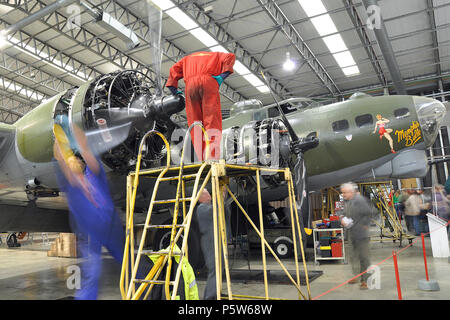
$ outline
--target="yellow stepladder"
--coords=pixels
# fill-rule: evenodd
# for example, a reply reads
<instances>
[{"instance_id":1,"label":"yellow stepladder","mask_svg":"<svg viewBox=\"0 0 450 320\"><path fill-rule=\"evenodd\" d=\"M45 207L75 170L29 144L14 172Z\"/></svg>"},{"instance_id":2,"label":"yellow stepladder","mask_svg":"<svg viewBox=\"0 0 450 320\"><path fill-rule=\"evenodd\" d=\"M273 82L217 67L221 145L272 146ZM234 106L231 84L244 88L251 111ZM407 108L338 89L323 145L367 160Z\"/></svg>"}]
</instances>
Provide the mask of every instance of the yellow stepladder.
<instances>
[{"instance_id":1,"label":"yellow stepladder","mask_svg":"<svg viewBox=\"0 0 450 320\"><path fill-rule=\"evenodd\" d=\"M206 161L199 164L183 165L185 145L183 146L180 166L170 167L170 160L164 168L144 170L140 171L141 150L140 146L136 171L128 176L127 185L127 223L126 242L120 284L122 298L130 300L147 299L155 285L163 285L166 299L171 300L177 299L178 288L184 259L187 258L187 243L189 231L195 207L200 197L201 193L209 182L212 187L212 201L217 299L274 299L269 297L266 255L266 249L272 255L298 292L300 299L311 299L308 275L306 266L298 213L295 203L295 195L290 168L278 169L247 165L226 164L224 160L214 161ZM289 192L290 206L296 275L292 276L286 267L277 256L265 237L263 223L257 228L251 219L229 187L229 179L233 177L255 176L258 193L258 210L260 223L262 218L261 176L262 172L283 175ZM240 295L233 295L231 288L231 279L229 270L224 200L225 191L229 195L261 239L261 249L264 274L264 289L265 293L264 297ZM140 175L156 179L145 224L136 258L134 254L133 231L133 217L138 181ZM152 227L165 228L171 228L171 239L169 247L158 252L143 250L147 229ZM170 203L176 205L172 225L150 225L153 206L160 203ZM155 200L159 183L166 181L178 181L175 199L169 200ZM141 279L136 278L142 254L150 257L154 264L149 273ZM301 253L305 273L308 295L303 294L300 284L300 274L298 258ZM184 181L195 180L191 198L186 198ZM172 258L176 259L178 264L175 274L174 281L170 281L171 277ZM227 297L222 296L222 285L223 271L225 275L227 290ZM183 205L183 221L180 225L177 217L180 210L180 201ZM183 234L183 242L180 250L176 244ZM159 281L162 271L166 272L164 279ZM170 151L168 144L164 137L159 134L166 144L166 148ZM297 248L296 237L299 237L300 248ZM190 206L187 211L186 201L190 201ZM202 127L207 143L209 139ZM209 154L209 144L207 144L207 154ZM128 269L132 270L130 278ZM192 125L186 134L190 132Z\"/></svg>"},{"instance_id":2,"label":"yellow stepladder","mask_svg":"<svg viewBox=\"0 0 450 320\"><path fill-rule=\"evenodd\" d=\"M184 153L190 132L194 126L200 126L206 142L206 154L209 155L209 143L208 136L201 122L195 122L189 128L186 134L182 151L180 166L170 166L170 146L163 134L153 130L148 132L141 140L135 172L129 174L127 181L127 194L126 235L120 282L121 299L134 300L140 299L144 291L148 288L145 298L147 297L155 285L164 285L166 300L175 299L182 268L182 259L187 259L187 240L195 206L203 190L211 178L211 171L206 170L207 162L184 166ZM137 190L139 183L139 177L144 175L156 178L156 182L153 191L136 258L134 252L134 224L133 220ZM167 152L167 159L166 166L162 168L149 170L140 170L143 146L147 138L152 134L156 134L164 141ZM147 231L151 228L171 228L170 244L167 249L156 252L143 249L147 235ZM151 218L154 206L160 204L174 204L173 220L171 225L151 225ZM164 200L155 200L161 182L177 181L176 195L174 199ZM154 266L144 279L136 279L141 258L144 254L150 256L159 255L158 259L154 260ZM185 198L185 184L186 180L194 180L194 185L191 198ZM174 281L170 281L172 265L172 259L176 255L179 262ZM181 201L183 205L183 224L177 224ZM183 234L183 243L180 250L174 251L177 241ZM156 280L166 265L166 275L164 281ZM189 200L191 204L187 213L186 204ZM190 174L184 174L185 168L189 169ZM175 286L170 294L170 285ZM199 189L200 182L203 178L204 180ZM128 274L131 269L131 278ZM139 282L139 288L135 288Z\"/></svg>"}]
</instances>

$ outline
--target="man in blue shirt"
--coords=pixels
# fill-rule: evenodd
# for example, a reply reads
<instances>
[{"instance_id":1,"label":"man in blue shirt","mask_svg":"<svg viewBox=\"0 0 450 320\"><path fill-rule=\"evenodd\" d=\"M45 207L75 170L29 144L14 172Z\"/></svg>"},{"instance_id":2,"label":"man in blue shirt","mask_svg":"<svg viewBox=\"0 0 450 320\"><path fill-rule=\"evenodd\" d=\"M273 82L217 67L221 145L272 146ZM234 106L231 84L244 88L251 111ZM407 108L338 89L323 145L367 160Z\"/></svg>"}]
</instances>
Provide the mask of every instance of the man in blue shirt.
<instances>
[{"instance_id":1,"label":"man in blue shirt","mask_svg":"<svg viewBox=\"0 0 450 320\"><path fill-rule=\"evenodd\" d=\"M89 149L86 137L81 129L73 125L72 132L78 145L77 155L63 152L64 146L57 136L54 146L54 156L58 163L57 170L58 181L61 191L65 192L71 216L72 227L75 232L89 238L88 244L84 242L79 247L82 257L87 259L81 266L81 288L77 291L76 300L96 300L98 293L98 282L100 277L102 261L101 256L102 246L105 246L116 261L122 263L125 236L123 227L115 208L111 197L105 172L100 162ZM66 137L70 140L74 137Z\"/></svg>"}]
</instances>

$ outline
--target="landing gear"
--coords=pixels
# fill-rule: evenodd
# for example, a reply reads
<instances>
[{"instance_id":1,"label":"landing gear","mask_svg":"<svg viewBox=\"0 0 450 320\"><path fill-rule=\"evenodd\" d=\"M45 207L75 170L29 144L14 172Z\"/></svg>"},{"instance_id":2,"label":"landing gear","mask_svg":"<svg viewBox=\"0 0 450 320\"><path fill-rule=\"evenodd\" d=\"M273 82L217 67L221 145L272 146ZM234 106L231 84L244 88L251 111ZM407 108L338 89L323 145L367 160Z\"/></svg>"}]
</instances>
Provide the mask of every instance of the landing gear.
<instances>
[{"instance_id":1,"label":"landing gear","mask_svg":"<svg viewBox=\"0 0 450 320\"><path fill-rule=\"evenodd\" d=\"M274 244L274 248L277 255L280 259L285 259L290 258L293 254L293 247L292 243L287 240L282 239L277 241Z\"/></svg>"},{"instance_id":2,"label":"landing gear","mask_svg":"<svg viewBox=\"0 0 450 320\"><path fill-rule=\"evenodd\" d=\"M18 247L22 246L18 243L16 233L10 233L7 237L7 242L8 248Z\"/></svg>"}]
</instances>

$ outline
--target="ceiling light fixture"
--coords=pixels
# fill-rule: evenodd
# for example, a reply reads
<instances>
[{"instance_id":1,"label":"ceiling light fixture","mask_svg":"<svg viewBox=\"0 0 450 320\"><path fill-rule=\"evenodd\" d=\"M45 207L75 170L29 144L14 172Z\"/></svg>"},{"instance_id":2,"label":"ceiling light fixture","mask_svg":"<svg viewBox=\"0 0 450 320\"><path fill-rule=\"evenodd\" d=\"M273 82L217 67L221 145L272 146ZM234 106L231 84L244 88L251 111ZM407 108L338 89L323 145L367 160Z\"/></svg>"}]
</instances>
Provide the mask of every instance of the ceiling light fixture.
<instances>
[{"instance_id":1,"label":"ceiling light fixture","mask_svg":"<svg viewBox=\"0 0 450 320\"><path fill-rule=\"evenodd\" d=\"M296 65L296 64L290 57L290 53L288 52L286 52L286 60L283 65L283 69L287 71L293 71L295 69Z\"/></svg>"}]
</instances>

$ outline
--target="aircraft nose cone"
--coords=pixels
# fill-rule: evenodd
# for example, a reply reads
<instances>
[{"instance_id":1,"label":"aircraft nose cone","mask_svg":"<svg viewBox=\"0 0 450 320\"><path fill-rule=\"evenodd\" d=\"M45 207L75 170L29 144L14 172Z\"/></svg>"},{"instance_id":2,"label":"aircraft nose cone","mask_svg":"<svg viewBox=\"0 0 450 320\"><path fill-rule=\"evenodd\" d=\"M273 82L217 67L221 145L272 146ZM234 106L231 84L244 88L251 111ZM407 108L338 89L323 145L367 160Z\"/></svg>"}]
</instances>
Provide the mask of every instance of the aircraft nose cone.
<instances>
[{"instance_id":1,"label":"aircraft nose cone","mask_svg":"<svg viewBox=\"0 0 450 320\"><path fill-rule=\"evenodd\" d=\"M414 102L418 117L419 122L422 129L424 139L428 148L434 143L437 136L443 119L446 113L446 109L444 105L439 101L434 99L423 97L414 97Z\"/></svg>"}]
</instances>

